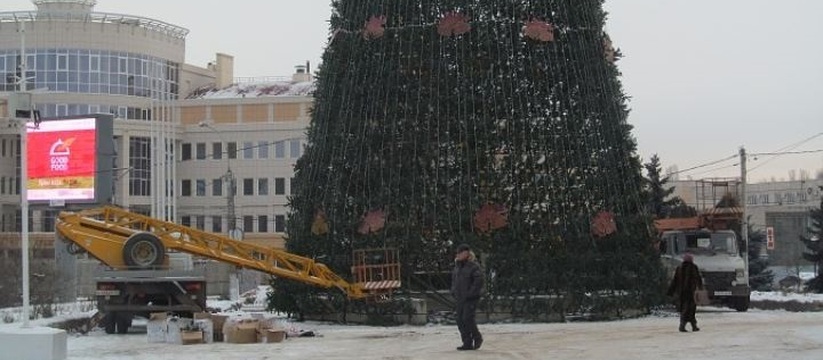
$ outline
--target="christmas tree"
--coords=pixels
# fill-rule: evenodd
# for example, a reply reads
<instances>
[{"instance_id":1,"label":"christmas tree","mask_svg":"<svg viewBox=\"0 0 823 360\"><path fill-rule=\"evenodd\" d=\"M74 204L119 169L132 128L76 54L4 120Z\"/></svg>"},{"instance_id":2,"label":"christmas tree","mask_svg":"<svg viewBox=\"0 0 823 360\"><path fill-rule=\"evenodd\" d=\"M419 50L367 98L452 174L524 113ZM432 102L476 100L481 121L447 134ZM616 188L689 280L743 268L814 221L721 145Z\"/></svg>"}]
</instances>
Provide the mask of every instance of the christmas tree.
<instances>
[{"instance_id":1,"label":"christmas tree","mask_svg":"<svg viewBox=\"0 0 823 360\"><path fill-rule=\"evenodd\" d=\"M349 271L353 249L391 247L401 250L404 291L448 289L446 282L424 274L446 273L451 269L454 245L469 242L481 258L491 299L529 315L586 311L617 312L651 306L660 290L661 270L653 244L649 217L644 214L641 166L627 120L628 112L615 61L620 57L603 28L606 16L600 0L333 0L331 34L316 81L315 101L305 154L296 164L287 246L289 252L316 257L342 275ZM296 311L295 299L317 290L289 283L273 293L270 305L281 310ZM529 306L547 294L563 300L547 306Z\"/></svg>"},{"instance_id":2,"label":"christmas tree","mask_svg":"<svg viewBox=\"0 0 823 360\"><path fill-rule=\"evenodd\" d=\"M810 210L810 215L811 223L807 230L808 236L800 236L800 240L806 247L806 251L802 252L802 257L806 260L814 264L816 272L815 277L809 280L806 284L806 290L817 293L823 293L823 201L821 198L820 206ZM823 186L819 188L823 191Z\"/></svg>"}]
</instances>

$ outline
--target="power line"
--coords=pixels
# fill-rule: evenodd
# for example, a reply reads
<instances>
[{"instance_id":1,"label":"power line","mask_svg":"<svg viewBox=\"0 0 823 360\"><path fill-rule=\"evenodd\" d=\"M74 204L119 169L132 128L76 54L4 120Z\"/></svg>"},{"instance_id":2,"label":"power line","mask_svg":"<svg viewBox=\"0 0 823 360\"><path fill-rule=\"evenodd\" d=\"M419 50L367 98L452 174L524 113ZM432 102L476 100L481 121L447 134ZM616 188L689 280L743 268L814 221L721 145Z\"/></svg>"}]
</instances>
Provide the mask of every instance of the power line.
<instances>
[{"instance_id":1,"label":"power line","mask_svg":"<svg viewBox=\"0 0 823 360\"><path fill-rule=\"evenodd\" d=\"M710 166L726 161L733 159L738 157L739 155L735 154L728 157L717 160L702 164L672 173L670 175L680 174L686 172Z\"/></svg>"},{"instance_id":2,"label":"power line","mask_svg":"<svg viewBox=\"0 0 823 360\"><path fill-rule=\"evenodd\" d=\"M794 154L794 152L788 151L796 148L818 137L823 136L823 131L798 142L784 147L779 149L775 153L770 153L750 154L754 156L757 155L765 156L770 155L775 155L775 157L769 159L764 161L756 166L753 167L748 171L751 172L763 166L769 162L775 159L779 156L783 155ZM821 150L811 151L814 152L818 152Z\"/></svg>"},{"instance_id":3,"label":"power line","mask_svg":"<svg viewBox=\"0 0 823 360\"><path fill-rule=\"evenodd\" d=\"M806 154L822 152L823 152L823 149L816 149L818 150L798 151L788 151L780 152L758 153L753 153L749 155L753 156L779 156L783 155Z\"/></svg>"}]
</instances>

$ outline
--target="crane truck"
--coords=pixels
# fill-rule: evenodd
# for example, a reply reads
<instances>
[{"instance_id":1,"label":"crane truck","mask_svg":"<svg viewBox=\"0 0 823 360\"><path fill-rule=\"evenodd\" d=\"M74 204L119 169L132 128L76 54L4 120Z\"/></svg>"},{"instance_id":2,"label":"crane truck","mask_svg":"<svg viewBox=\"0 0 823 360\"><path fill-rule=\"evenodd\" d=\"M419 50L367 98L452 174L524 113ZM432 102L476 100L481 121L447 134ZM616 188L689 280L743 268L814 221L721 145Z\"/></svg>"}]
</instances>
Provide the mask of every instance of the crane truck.
<instances>
[{"instance_id":1,"label":"crane truck","mask_svg":"<svg viewBox=\"0 0 823 360\"><path fill-rule=\"evenodd\" d=\"M146 317L153 312L174 312L185 316L206 310L206 281L202 275L177 272L168 269L168 252L181 252L230 264L240 268L248 268L278 277L325 288L337 288L353 299L383 299L400 286L400 267L397 250L389 248L357 250L353 252L352 276L354 281L350 282L335 273L322 263L278 249L235 240L223 235L211 233L131 212L112 205L77 211L64 211L59 214L56 229L57 237L68 243L71 253L87 253L110 269L95 278L98 313L92 318L92 322L101 322L107 333L126 333L135 314Z\"/></svg>"},{"instance_id":2,"label":"crane truck","mask_svg":"<svg viewBox=\"0 0 823 360\"><path fill-rule=\"evenodd\" d=\"M695 263L699 269L712 304L724 305L742 312L748 310L750 303L750 290L747 263L739 251L737 234L731 229L731 223L742 219L742 211L738 208L713 208L694 217L662 219L653 221L659 234L659 248L664 267L668 270L670 280L677 266L682 263L684 254L691 253Z\"/></svg>"}]
</instances>

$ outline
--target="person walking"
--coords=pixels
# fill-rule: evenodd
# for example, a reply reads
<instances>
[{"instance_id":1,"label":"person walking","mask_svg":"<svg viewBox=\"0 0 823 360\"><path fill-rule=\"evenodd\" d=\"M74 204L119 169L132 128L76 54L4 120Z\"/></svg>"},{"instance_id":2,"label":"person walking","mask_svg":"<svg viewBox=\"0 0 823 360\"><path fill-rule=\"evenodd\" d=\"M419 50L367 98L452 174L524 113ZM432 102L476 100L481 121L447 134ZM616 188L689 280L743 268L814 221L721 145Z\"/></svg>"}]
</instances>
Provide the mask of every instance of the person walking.
<instances>
[{"instance_id":1,"label":"person walking","mask_svg":"<svg viewBox=\"0 0 823 360\"><path fill-rule=\"evenodd\" d=\"M703 281L698 267L693 263L693 255L686 253L683 257L683 261L677 268L674 275L667 292L667 296L674 296L680 316L679 332L687 332L685 325L690 322L693 331L697 331L701 330L697 327L695 291L703 289Z\"/></svg>"},{"instance_id":2,"label":"person walking","mask_svg":"<svg viewBox=\"0 0 823 360\"><path fill-rule=\"evenodd\" d=\"M456 303L456 319L462 342L461 346L456 350L475 350L480 348L483 342L483 338L476 324L476 309L480 298L484 283L483 273L470 248L467 244L461 244L456 248L455 266L452 272L452 280L451 291Z\"/></svg>"}]
</instances>

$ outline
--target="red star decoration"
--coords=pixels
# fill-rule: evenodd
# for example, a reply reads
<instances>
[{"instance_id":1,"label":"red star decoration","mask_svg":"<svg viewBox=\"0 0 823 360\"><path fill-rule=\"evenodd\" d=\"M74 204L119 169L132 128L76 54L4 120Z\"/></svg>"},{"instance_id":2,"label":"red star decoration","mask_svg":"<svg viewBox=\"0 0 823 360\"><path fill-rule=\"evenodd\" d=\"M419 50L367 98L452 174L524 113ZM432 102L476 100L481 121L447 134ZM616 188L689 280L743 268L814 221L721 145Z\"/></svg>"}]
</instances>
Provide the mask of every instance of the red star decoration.
<instances>
[{"instance_id":1,"label":"red star decoration","mask_svg":"<svg viewBox=\"0 0 823 360\"><path fill-rule=\"evenodd\" d=\"M383 36L385 31L386 17L382 15L380 16L373 16L368 20L365 23L363 31L363 37L366 39L374 39L379 38Z\"/></svg>"},{"instance_id":2,"label":"red star decoration","mask_svg":"<svg viewBox=\"0 0 823 360\"><path fill-rule=\"evenodd\" d=\"M616 232L617 228L615 220L615 216L612 212L608 211L599 211L592 220L591 225L592 233L596 236L601 238L607 236Z\"/></svg>"},{"instance_id":3,"label":"red star decoration","mask_svg":"<svg viewBox=\"0 0 823 360\"><path fill-rule=\"evenodd\" d=\"M437 26L438 35L444 36L461 35L470 31L472 26L468 22L468 16L456 12L448 12L440 20Z\"/></svg>"},{"instance_id":4,"label":"red star decoration","mask_svg":"<svg viewBox=\"0 0 823 360\"><path fill-rule=\"evenodd\" d=\"M386 220L386 213L382 210L372 210L364 216L358 229L358 233L365 235L371 233L375 233L384 228Z\"/></svg>"},{"instance_id":5,"label":"red star decoration","mask_svg":"<svg viewBox=\"0 0 823 360\"><path fill-rule=\"evenodd\" d=\"M482 233L488 233L494 230L506 227L507 225L507 210L504 206L499 204L487 203L480 208L476 213L474 217L474 225L477 230Z\"/></svg>"},{"instance_id":6,"label":"red star decoration","mask_svg":"<svg viewBox=\"0 0 823 360\"><path fill-rule=\"evenodd\" d=\"M523 28L523 34L527 37L537 41L545 42L549 42L554 41L554 28L552 24L542 21L533 19L527 22L526 22Z\"/></svg>"}]
</instances>

